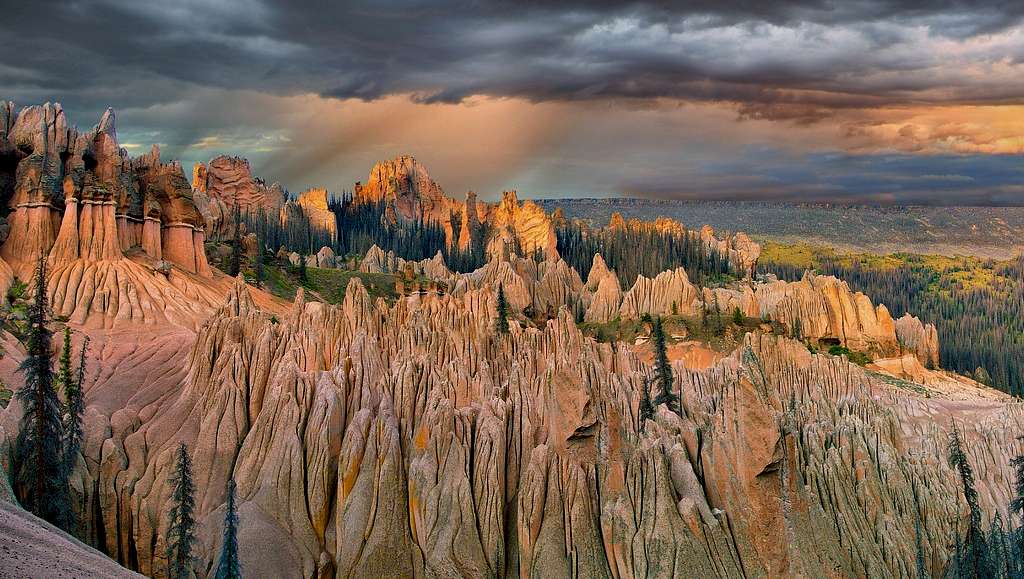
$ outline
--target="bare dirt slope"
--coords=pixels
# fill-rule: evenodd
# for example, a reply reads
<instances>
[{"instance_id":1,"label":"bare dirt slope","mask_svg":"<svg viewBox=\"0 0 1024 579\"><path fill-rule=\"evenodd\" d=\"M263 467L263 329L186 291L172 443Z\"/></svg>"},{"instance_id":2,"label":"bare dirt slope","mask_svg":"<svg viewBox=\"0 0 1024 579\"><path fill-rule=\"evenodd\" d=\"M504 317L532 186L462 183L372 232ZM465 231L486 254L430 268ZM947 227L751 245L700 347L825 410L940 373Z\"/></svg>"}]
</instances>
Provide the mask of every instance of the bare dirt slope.
<instances>
[{"instance_id":1,"label":"bare dirt slope","mask_svg":"<svg viewBox=\"0 0 1024 579\"><path fill-rule=\"evenodd\" d=\"M38 578L121 578L142 576L123 568L106 556L11 503L0 500L0 577L5 579Z\"/></svg>"}]
</instances>

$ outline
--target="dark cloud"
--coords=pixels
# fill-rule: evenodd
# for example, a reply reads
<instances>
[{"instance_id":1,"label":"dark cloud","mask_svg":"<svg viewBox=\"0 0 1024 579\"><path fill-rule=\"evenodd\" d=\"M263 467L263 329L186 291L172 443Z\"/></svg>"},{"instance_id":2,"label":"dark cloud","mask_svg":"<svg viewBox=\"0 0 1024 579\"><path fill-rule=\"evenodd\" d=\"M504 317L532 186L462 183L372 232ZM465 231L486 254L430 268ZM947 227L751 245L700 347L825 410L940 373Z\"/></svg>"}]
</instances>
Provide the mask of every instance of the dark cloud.
<instances>
[{"instance_id":1,"label":"dark cloud","mask_svg":"<svg viewBox=\"0 0 1024 579\"><path fill-rule=\"evenodd\" d=\"M633 195L653 198L678 199L778 200L797 202L813 202L927 205L1017 206L1024 202L1024 168L1020 156L1002 155L911 155L907 154L839 155L835 154L781 155L760 151L718 164L703 167L701 179L695 181L692 175L659 175L655 180L623 183L623 189ZM737 180L737 174L746 176Z\"/></svg>"},{"instance_id":2,"label":"dark cloud","mask_svg":"<svg viewBox=\"0 0 1024 579\"><path fill-rule=\"evenodd\" d=\"M278 0L69 0L4 3L0 29L5 60L0 66L0 96L22 104L60 100L76 122L89 125L110 105L122 112L121 139L140 147L160 141L169 155L190 162L222 152L250 155L265 176L295 187L320 183L342 187L365 175L371 157L410 152L432 155L454 176L452 189L520 186L541 195L630 193L801 198L858 197L872 200L950 198L957 190L988 202L1023 201L1020 174L996 170L1020 159L1001 156L998 167L986 166L983 153L1013 151L1015 126L914 117L912 113L875 114L908 108L1024 104L1024 2L939 0L645 1L320 0L309 2ZM534 117L479 120L504 127L527 126L515 154L460 162L466 150L503 147L500 139L477 134L446 106L459 102L469 111L479 96L535 103L533 108L513 107L515 113ZM935 153L958 152L967 167L916 166L908 162L883 163L877 154L885 148L947 163ZM697 118L715 106L730 109L713 123L675 123L657 111L672 107L705 106L686 115ZM806 132L785 137L792 143L772 147L783 138L764 129L767 122ZM863 155L831 157L808 154L845 148ZM352 99L380 105L356 118ZM827 124L840 136L829 141L816 129ZM411 102L407 108L390 101L394 94ZM538 117L535 109L567 107ZM446 125L432 120L444 109Z\"/></svg>"},{"instance_id":3,"label":"dark cloud","mask_svg":"<svg viewBox=\"0 0 1024 579\"><path fill-rule=\"evenodd\" d=\"M75 0L50 3L9 3L0 24L8 60L22 72L0 68L0 86L19 100L63 99L96 110L117 96L119 106L138 106L182 99L197 86L257 90L280 94L314 93L330 97L374 99L390 94L411 94L425 102L456 102L472 94L524 97L533 101L660 97L762 104L790 101L822 106L867 106L894 102L1015 100L1024 95L1024 80L1001 77L1001 89L993 95L984 70L962 70L1024 59L1024 43L1018 34L1024 3L992 1L798 0L788 2L710 1L676 2L535 1L503 2L416 0L371 1L193 0L154 3L131 0ZM976 41L954 55L941 53L943 45Z\"/></svg>"}]
</instances>

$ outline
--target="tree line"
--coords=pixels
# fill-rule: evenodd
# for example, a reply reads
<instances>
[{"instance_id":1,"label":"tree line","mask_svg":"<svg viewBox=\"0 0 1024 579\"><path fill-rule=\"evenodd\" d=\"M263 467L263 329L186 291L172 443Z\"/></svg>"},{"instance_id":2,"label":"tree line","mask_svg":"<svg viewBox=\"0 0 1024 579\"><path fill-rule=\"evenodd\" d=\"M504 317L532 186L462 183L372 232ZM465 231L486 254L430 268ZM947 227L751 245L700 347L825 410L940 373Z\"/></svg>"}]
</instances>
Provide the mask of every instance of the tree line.
<instances>
[{"instance_id":1,"label":"tree line","mask_svg":"<svg viewBox=\"0 0 1024 579\"><path fill-rule=\"evenodd\" d=\"M685 269L691 281L698 285L717 285L736 274L727 259L714 249L707 247L699 237L699 233L683 228L682 232L660 231L650 228L611 228L589 229L575 222L567 222L556 228L557 246L560 254L584 279L588 276L595 253L600 254L610 269L614 269L623 288L631 287L639 275L653 277L664 271L681 267Z\"/></svg>"}]
</instances>

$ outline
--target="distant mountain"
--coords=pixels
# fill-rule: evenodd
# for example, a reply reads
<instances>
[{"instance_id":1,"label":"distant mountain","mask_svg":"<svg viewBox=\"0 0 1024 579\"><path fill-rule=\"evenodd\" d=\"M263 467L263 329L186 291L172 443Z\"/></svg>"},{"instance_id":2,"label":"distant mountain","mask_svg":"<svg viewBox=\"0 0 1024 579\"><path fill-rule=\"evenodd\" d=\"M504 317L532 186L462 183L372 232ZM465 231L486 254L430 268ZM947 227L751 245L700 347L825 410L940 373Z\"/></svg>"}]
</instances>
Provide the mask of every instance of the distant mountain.
<instances>
[{"instance_id":1,"label":"distant mountain","mask_svg":"<svg viewBox=\"0 0 1024 579\"><path fill-rule=\"evenodd\" d=\"M717 229L745 232L758 241L805 242L852 250L879 253L905 252L954 255L971 255L1004 259L1024 252L1024 207L861 206L752 202L650 200L633 198L594 199L538 199L538 203L549 212L561 206L567 218L588 219L598 223L606 223L615 211L627 218L651 219L663 215L677 220L690 227L707 224Z\"/></svg>"}]
</instances>

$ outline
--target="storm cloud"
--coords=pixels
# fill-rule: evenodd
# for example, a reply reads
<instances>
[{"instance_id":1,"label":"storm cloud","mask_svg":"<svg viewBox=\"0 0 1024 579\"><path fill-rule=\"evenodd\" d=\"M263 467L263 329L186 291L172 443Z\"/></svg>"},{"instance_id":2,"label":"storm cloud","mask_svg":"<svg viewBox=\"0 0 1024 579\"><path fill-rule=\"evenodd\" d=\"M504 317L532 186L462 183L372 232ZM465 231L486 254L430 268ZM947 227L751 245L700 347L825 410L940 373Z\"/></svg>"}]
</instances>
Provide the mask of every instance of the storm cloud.
<instances>
[{"instance_id":1,"label":"storm cloud","mask_svg":"<svg viewBox=\"0 0 1024 579\"><path fill-rule=\"evenodd\" d=\"M123 112L121 128L134 140L162 142L171 154L189 159L220 151L252 155L258 168L299 187L331 175L342 184L354 176L343 153L358 154L359 146L381 153L404 148L400 119L418 127L430 126L429 116L442 110L455 125L458 105L469 119L480 103L511 100L517 119L490 119L506 130L516 125L521 142L573 166L598 167L599 194L669 192L663 183L680 177L665 166L692 166L682 178L703 182L714 164L637 162L660 174L611 174L606 163L617 156L613 146L595 152L572 133L594 131L546 115L558 107L560 118L616 125L592 111L603 108L628 122L613 138L632 143L631 159L664 143L688 152L687 140L722 139L721 155L741 155L769 144L764 122L793 134L780 140L817 143L800 151L783 150L827 174L823 159L832 154L922 156L1020 154L1020 135L1009 111L1024 103L1024 3L993 1L799 0L790 2L706 1L683 2L366 0L297 2L278 0L184 0L170 3L129 0L71 0L61 2L9 3L0 24L5 61L0 66L0 96L22 104L58 100L83 124L111 105ZM545 169L552 160L518 151L464 171L452 170L455 189L496 185L524 175L532 187L575 194L584 184L572 185ZM701 127L707 135L671 135L654 127L633 135L630 123L644 125L651 109L679 117L688 131L699 115L712 115L723 124ZM707 194L729 195L768 176L734 175L731 184L704 182ZM452 151L431 151L448 166L467 145L450 135L437 135ZM329 118L330 134L310 120L310 107ZM755 136L728 140L737 133L724 123L739 124ZM377 128L350 114L354 109L384 125ZM423 133L408 147L430 150ZM794 181L789 192L799 196L807 183ZM749 194L775 195L755 187Z\"/></svg>"}]
</instances>

